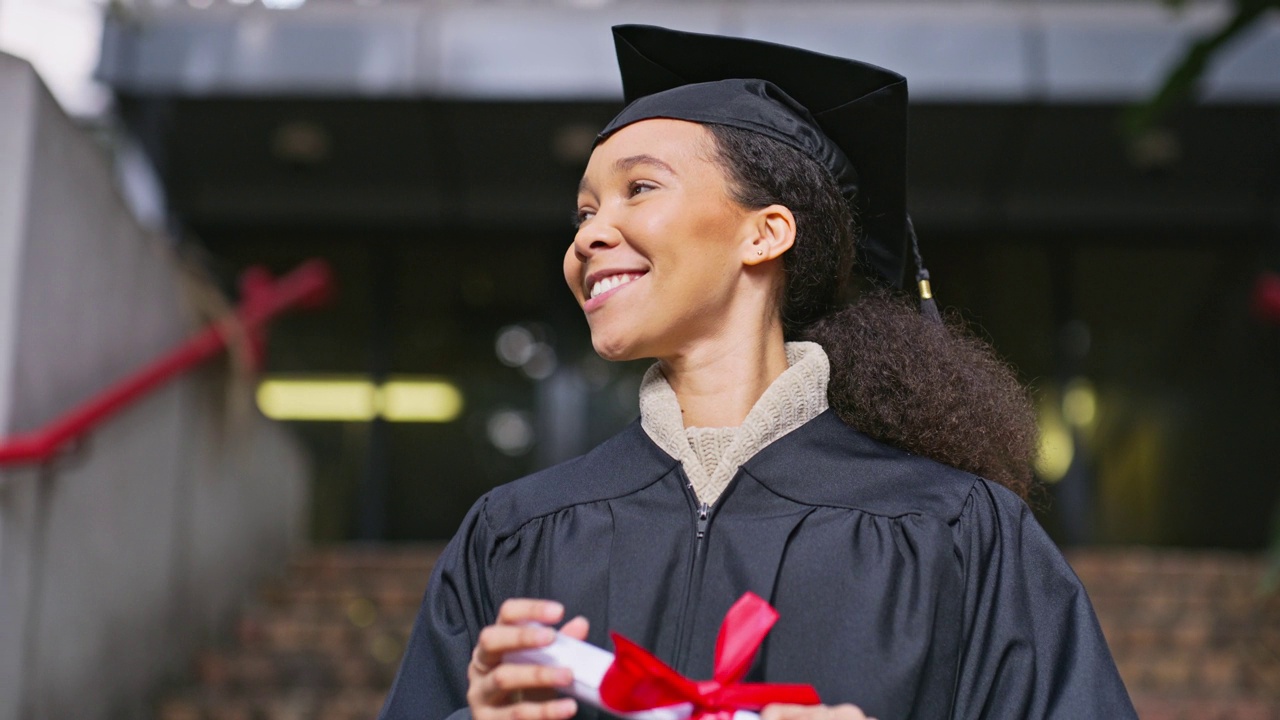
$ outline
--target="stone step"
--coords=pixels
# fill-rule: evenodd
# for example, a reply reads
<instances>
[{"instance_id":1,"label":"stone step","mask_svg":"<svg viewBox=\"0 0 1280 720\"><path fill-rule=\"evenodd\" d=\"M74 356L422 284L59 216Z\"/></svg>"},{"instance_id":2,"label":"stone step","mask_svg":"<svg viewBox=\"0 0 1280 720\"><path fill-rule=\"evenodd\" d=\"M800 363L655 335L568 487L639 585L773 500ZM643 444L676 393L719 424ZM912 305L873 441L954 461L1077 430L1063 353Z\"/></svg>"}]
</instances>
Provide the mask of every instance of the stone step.
<instances>
[{"instance_id":1,"label":"stone step","mask_svg":"<svg viewBox=\"0 0 1280 720\"><path fill-rule=\"evenodd\" d=\"M1263 557L1226 552L1139 549L1069 552L1068 558L1089 593L1111 651L1132 694L1145 697L1151 718L1181 717L1186 707L1198 708L1197 703L1211 699L1236 703L1244 717L1280 715L1280 595L1263 593L1263 580L1270 568Z\"/></svg>"},{"instance_id":2,"label":"stone step","mask_svg":"<svg viewBox=\"0 0 1280 720\"><path fill-rule=\"evenodd\" d=\"M411 580L352 583L329 583L318 581L270 583L265 586L261 595L262 604L284 611L294 610L303 611L307 608L325 608L340 612L355 606L370 605L375 612L398 613L415 612L421 604L428 577L424 575Z\"/></svg>"},{"instance_id":3,"label":"stone step","mask_svg":"<svg viewBox=\"0 0 1280 720\"><path fill-rule=\"evenodd\" d=\"M200 688L210 691L244 693L254 695L297 690L328 691L351 689L385 692L394 678L403 649L403 640L388 636L383 644L371 643L366 647L353 648L347 653L327 653L304 650L293 652L238 649L201 652L195 663L195 681Z\"/></svg>"},{"instance_id":4,"label":"stone step","mask_svg":"<svg viewBox=\"0 0 1280 720\"><path fill-rule=\"evenodd\" d=\"M353 599L342 605L308 605L287 610L264 605L249 608L236 623L234 640L240 649L270 652L297 652L308 651L323 654L339 655L385 644L389 637L401 645L408 636L417 612L417 606L387 608L362 597Z\"/></svg>"},{"instance_id":5,"label":"stone step","mask_svg":"<svg viewBox=\"0 0 1280 720\"><path fill-rule=\"evenodd\" d=\"M231 647L203 652L194 665L194 686L165 695L156 708L159 720L307 720L375 717L396 670L432 568L443 546L437 544L406 547L344 546L318 548L294 560L288 576L268 585L259 600L246 609L236 624ZM1067 556L1089 592L1104 631L1143 720L1280 720L1280 597L1259 592L1268 566L1261 557L1231 553L1127 549L1074 551Z\"/></svg>"},{"instance_id":6,"label":"stone step","mask_svg":"<svg viewBox=\"0 0 1280 720\"><path fill-rule=\"evenodd\" d=\"M156 705L155 720L373 720L380 710L385 694L385 689L376 690L360 689L323 690L286 688L270 692L248 693L234 693L196 689L177 692L166 696Z\"/></svg>"},{"instance_id":7,"label":"stone step","mask_svg":"<svg viewBox=\"0 0 1280 720\"><path fill-rule=\"evenodd\" d=\"M345 545L317 546L290 562L291 575L298 578L321 577L335 579L368 576L415 576L424 572L428 573L444 548L444 543L426 543L422 544L388 546L355 544Z\"/></svg>"},{"instance_id":8,"label":"stone step","mask_svg":"<svg viewBox=\"0 0 1280 720\"><path fill-rule=\"evenodd\" d=\"M435 561L443 549L443 543L403 547L392 546L381 549L373 545L333 546L315 549L293 560L287 575L267 584L262 593L263 604L279 609L304 609L310 607L342 608L346 611L364 606L365 610L356 609L356 613L387 612L395 614L417 611Z\"/></svg>"},{"instance_id":9,"label":"stone step","mask_svg":"<svg viewBox=\"0 0 1280 720\"><path fill-rule=\"evenodd\" d=\"M1136 694L1132 697L1139 720L1280 720L1280 702L1274 698L1243 698L1239 697L1213 698Z\"/></svg>"}]
</instances>

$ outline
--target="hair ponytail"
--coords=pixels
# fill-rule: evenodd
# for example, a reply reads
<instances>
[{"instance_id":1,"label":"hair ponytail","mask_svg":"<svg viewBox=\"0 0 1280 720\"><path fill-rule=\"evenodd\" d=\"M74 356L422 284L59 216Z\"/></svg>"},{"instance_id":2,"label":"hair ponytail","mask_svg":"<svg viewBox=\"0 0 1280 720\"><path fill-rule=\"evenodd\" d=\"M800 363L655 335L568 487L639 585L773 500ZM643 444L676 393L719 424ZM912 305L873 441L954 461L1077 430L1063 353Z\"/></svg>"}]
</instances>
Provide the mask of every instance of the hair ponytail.
<instances>
[{"instance_id":1,"label":"hair ponytail","mask_svg":"<svg viewBox=\"0 0 1280 720\"><path fill-rule=\"evenodd\" d=\"M1035 418L1029 399L1011 369L998 357L991 346L974 336L952 315L943 324L925 317L907 301L879 291L866 294L855 304L824 317L807 330L806 337L822 345L832 363L828 394L830 405L845 423L876 439L1000 483L1026 499L1030 493L1037 436Z\"/></svg>"},{"instance_id":2,"label":"hair ponytail","mask_svg":"<svg viewBox=\"0 0 1280 720\"><path fill-rule=\"evenodd\" d=\"M924 317L907 301L882 290L866 291L854 305L843 307L839 299L853 261L853 217L829 172L800 152L757 133L719 125L707 125L716 143L716 159L730 178L734 199L747 208L762 208L776 203L788 207L796 218L797 242L784 257L786 282L781 303L786 339L809 339L822 345L830 360L829 404L844 422L875 439L998 482L1026 499L1030 493L1037 434L1035 418L1028 396L1014 374L989 345L971 334L954 316L941 323Z\"/></svg>"}]
</instances>

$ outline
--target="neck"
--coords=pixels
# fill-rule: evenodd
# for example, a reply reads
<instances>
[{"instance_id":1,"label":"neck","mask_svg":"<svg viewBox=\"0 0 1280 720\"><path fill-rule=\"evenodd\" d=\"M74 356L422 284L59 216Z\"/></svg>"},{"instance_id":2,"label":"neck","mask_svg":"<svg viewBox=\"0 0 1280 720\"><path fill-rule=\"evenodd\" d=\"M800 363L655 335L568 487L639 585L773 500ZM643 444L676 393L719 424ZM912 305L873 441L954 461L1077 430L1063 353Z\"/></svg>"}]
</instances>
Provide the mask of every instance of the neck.
<instances>
[{"instance_id":1,"label":"neck","mask_svg":"<svg viewBox=\"0 0 1280 720\"><path fill-rule=\"evenodd\" d=\"M679 402L685 427L734 427L741 425L754 405L777 377L787 370L788 365L781 327L774 327L772 331L759 334L756 342L743 342L736 338L723 337L711 339L686 353L660 360L662 371Z\"/></svg>"}]
</instances>

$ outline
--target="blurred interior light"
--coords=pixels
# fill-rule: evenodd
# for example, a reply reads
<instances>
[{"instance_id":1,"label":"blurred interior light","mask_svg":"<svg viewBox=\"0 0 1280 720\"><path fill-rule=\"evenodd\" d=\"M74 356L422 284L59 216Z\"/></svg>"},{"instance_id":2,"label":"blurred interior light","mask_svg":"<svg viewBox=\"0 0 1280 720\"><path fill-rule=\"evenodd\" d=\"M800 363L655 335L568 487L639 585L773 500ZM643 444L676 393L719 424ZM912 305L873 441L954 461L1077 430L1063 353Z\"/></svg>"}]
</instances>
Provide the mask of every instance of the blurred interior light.
<instances>
[{"instance_id":1,"label":"blurred interior light","mask_svg":"<svg viewBox=\"0 0 1280 720\"><path fill-rule=\"evenodd\" d=\"M1071 464L1074 453L1073 437L1069 427L1064 423L1061 414L1057 408L1056 398L1046 397L1042 403L1038 419L1039 431L1039 450L1035 464L1035 470L1041 479L1049 483L1056 483L1065 476Z\"/></svg>"},{"instance_id":2,"label":"blurred interior light","mask_svg":"<svg viewBox=\"0 0 1280 720\"><path fill-rule=\"evenodd\" d=\"M262 0L262 4L268 9L287 10L291 10L299 8L305 4L306 0Z\"/></svg>"},{"instance_id":3,"label":"blurred interior light","mask_svg":"<svg viewBox=\"0 0 1280 720\"><path fill-rule=\"evenodd\" d=\"M459 416L463 407L463 398L458 388L448 381L435 379L393 379L382 386L382 416L389 421L398 422L450 422Z\"/></svg>"},{"instance_id":4,"label":"blurred interior light","mask_svg":"<svg viewBox=\"0 0 1280 720\"><path fill-rule=\"evenodd\" d=\"M1069 382L1063 394L1063 416L1067 423L1076 427L1085 427L1091 425L1097 417L1097 398L1094 386L1088 379L1081 377L1076 377Z\"/></svg>"},{"instance_id":5,"label":"blurred interior light","mask_svg":"<svg viewBox=\"0 0 1280 720\"><path fill-rule=\"evenodd\" d=\"M451 422L460 415L464 404L461 391L452 383L444 379L429 377L395 377L380 386L358 376L295 377L268 377L260 382L257 392L257 404L265 416L278 420L308 421L365 422L381 417L391 422Z\"/></svg>"},{"instance_id":6,"label":"blurred interior light","mask_svg":"<svg viewBox=\"0 0 1280 720\"><path fill-rule=\"evenodd\" d=\"M555 371L558 365L558 360L554 349L546 343L539 342L534 345L533 350L528 360L521 366L521 370L530 378L536 380L543 380L551 376Z\"/></svg>"},{"instance_id":7,"label":"blurred interior light","mask_svg":"<svg viewBox=\"0 0 1280 720\"><path fill-rule=\"evenodd\" d=\"M520 367L529 361L533 355L537 342L532 332L526 327L519 325L513 325L502 328L495 339L495 352L500 361L511 367Z\"/></svg>"},{"instance_id":8,"label":"blurred interior light","mask_svg":"<svg viewBox=\"0 0 1280 720\"><path fill-rule=\"evenodd\" d=\"M528 452L534 441L534 430L527 414L512 410L501 410L491 415L486 424L486 429L489 440L498 450L510 456L517 456Z\"/></svg>"},{"instance_id":9,"label":"blurred interior light","mask_svg":"<svg viewBox=\"0 0 1280 720\"><path fill-rule=\"evenodd\" d=\"M370 421L377 415L377 394L372 383L366 380L334 378L282 378L278 379L264 379L259 385L257 393L258 406L266 417L279 420Z\"/></svg>"}]
</instances>

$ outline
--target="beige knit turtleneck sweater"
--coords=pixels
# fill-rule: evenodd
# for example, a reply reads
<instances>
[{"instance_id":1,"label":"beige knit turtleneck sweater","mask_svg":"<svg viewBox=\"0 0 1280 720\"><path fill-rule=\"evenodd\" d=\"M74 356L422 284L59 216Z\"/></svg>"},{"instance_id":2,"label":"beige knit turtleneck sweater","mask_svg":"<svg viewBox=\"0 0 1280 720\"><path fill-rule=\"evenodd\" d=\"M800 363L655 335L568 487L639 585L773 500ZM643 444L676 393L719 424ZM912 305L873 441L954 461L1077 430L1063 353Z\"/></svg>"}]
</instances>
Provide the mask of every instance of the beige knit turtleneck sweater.
<instances>
[{"instance_id":1,"label":"beige knit turtleneck sweater","mask_svg":"<svg viewBox=\"0 0 1280 720\"><path fill-rule=\"evenodd\" d=\"M792 342L785 345L789 367L766 390L752 408L740 426L719 428L685 427L677 396L657 364L649 368L641 384L639 401L642 427L655 444L681 462L699 500L710 505L717 500L741 465L769 444L819 415L828 408L827 387L830 370L828 358L820 346L810 342Z\"/></svg>"}]
</instances>

